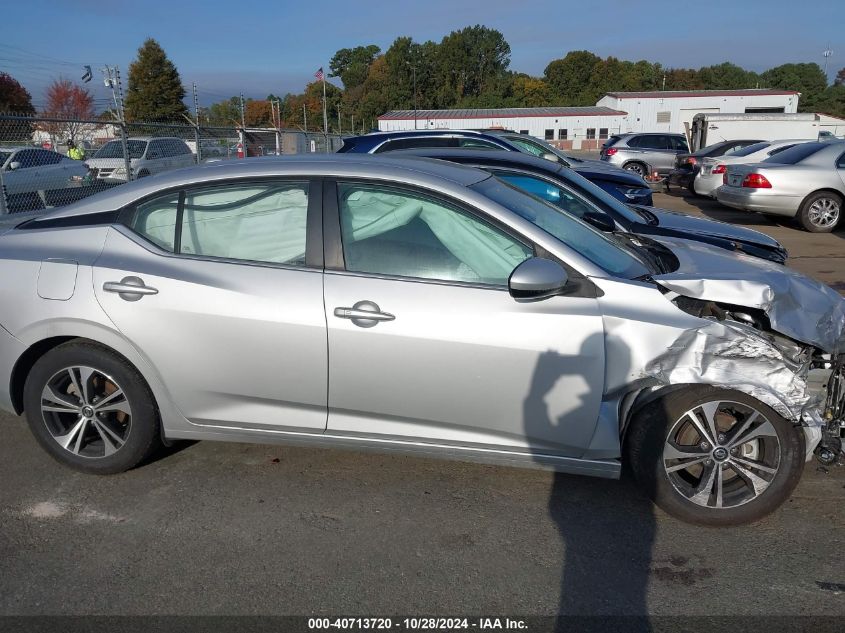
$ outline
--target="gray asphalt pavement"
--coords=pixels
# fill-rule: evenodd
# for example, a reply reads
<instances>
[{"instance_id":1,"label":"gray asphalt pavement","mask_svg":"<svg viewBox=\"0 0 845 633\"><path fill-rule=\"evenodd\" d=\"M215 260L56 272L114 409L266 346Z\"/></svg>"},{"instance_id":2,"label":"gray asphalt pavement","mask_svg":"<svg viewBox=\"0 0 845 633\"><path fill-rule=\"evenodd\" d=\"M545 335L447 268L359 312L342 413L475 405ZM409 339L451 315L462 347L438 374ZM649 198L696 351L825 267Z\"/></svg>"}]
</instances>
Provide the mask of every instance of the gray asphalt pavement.
<instances>
[{"instance_id":1,"label":"gray asphalt pavement","mask_svg":"<svg viewBox=\"0 0 845 633\"><path fill-rule=\"evenodd\" d=\"M793 498L778 512L752 527L709 529L682 524L656 509L626 480L618 482L524 470L367 453L205 442L182 446L155 462L119 476L98 477L74 473L56 464L38 448L22 419L3 414L0 425L0 615L21 614L472 614L829 615L845 616L845 467L822 472L811 462ZM710 203L659 194L657 205L743 222L783 239L795 259L789 263L845 290L844 234L815 236L717 208Z\"/></svg>"}]
</instances>

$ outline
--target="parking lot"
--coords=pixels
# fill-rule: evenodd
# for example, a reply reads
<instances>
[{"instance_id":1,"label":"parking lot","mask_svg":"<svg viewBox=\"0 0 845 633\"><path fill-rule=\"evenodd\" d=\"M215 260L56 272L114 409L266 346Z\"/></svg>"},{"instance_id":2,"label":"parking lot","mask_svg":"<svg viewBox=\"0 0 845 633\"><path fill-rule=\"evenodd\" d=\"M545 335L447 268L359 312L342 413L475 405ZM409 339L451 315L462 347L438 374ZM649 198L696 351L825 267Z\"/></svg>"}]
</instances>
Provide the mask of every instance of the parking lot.
<instances>
[{"instance_id":1,"label":"parking lot","mask_svg":"<svg viewBox=\"0 0 845 633\"><path fill-rule=\"evenodd\" d=\"M156 462L121 475L101 478L73 472L54 463L40 450L21 419L2 415L0 453L0 614L345 614L354 615L422 614L757 615L845 616L845 569L843 565L845 468L821 469L812 461L789 504L759 524L733 529L701 529L669 518L638 493L627 479L619 482L523 470L388 455L209 442L179 445ZM743 224L777 237L790 249L790 264L845 293L845 233L814 235L755 216L727 210L710 201L658 193L655 205Z\"/></svg>"}]
</instances>

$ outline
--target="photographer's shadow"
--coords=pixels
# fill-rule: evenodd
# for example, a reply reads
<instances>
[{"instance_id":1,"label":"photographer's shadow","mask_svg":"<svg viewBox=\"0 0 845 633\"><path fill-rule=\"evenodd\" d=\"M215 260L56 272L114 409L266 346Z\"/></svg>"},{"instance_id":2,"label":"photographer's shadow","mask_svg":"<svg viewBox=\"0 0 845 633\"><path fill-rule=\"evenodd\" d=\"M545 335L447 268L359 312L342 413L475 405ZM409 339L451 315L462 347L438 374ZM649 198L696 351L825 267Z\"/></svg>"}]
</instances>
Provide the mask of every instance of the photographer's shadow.
<instances>
[{"instance_id":1,"label":"photographer's shadow","mask_svg":"<svg viewBox=\"0 0 845 633\"><path fill-rule=\"evenodd\" d=\"M566 630L567 624L560 616L572 615L598 617L615 616L644 616L648 614L647 591L655 531L655 520L652 505L636 488L626 473L620 481L563 474L555 472L549 493L548 511L559 532L563 548L557 630ZM523 410L527 438L547 438L561 433L564 424L581 423L592 424L596 414L593 406L589 406L603 385L588 385L589 392L580 395L580 404L575 411L567 411L565 418L551 419L547 400L562 376L579 374L589 361L582 356L568 357L549 350L541 355L533 374L530 390L524 401ZM600 346L593 346L597 341L589 339L582 345L581 354L589 354L594 349L604 349L603 334ZM638 630L648 630L648 621L642 618ZM536 450L538 463L541 451Z\"/></svg>"}]
</instances>

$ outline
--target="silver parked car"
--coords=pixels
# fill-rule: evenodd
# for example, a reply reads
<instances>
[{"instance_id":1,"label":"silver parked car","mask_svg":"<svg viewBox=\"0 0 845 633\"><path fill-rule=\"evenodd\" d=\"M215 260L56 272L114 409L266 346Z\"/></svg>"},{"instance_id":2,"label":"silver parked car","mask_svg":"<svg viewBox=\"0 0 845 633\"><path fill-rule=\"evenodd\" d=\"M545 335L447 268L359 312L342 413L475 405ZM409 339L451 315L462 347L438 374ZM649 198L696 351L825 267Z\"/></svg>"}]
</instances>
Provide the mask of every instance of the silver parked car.
<instances>
[{"instance_id":1,"label":"silver parked car","mask_svg":"<svg viewBox=\"0 0 845 633\"><path fill-rule=\"evenodd\" d=\"M653 170L662 175L667 174L674 168L677 155L689 153L689 148L684 135L667 133L627 133L611 136L602 146L600 159L609 163L619 166L634 172L643 177L648 176Z\"/></svg>"},{"instance_id":2,"label":"silver parked car","mask_svg":"<svg viewBox=\"0 0 845 633\"><path fill-rule=\"evenodd\" d=\"M778 140L776 141L761 141L745 147L728 155L710 158L704 158L695 174L692 186L693 190L696 194L715 198L717 189L722 185L728 165L751 164L763 161L798 144L808 142L810 140Z\"/></svg>"},{"instance_id":3,"label":"silver parked car","mask_svg":"<svg viewBox=\"0 0 845 633\"><path fill-rule=\"evenodd\" d=\"M72 179L77 178L82 179L89 170L83 162L71 159L54 151L30 147L0 147L0 175L7 194L18 194L41 191L60 189L70 186Z\"/></svg>"},{"instance_id":4,"label":"silver parked car","mask_svg":"<svg viewBox=\"0 0 845 633\"><path fill-rule=\"evenodd\" d=\"M165 171L191 166L196 163L196 158L185 141L174 137L137 137L126 139L132 178L141 178ZM127 175L122 140L113 140L102 146L92 158L86 161L93 176L99 179L111 181L125 181L129 179Z\"/></svg>"},{"instance_id":5,"label":"silver parked car","mask_svg":"<svg viewBox=\"0 0 845 633\"><path fill-rule=\"evenodd\" d=\"M758 163L747 165L729 165L724 176L724 184L717 189L716 196L719 202L733 208L780 216L795 217L804 229L811 232L831 232L840 222L845 194L845 143L839 141L802 143Z\"/></svg>"},{"instance_id":6,"label":"silver parked car","mask_svg":"<svg viewBox=\"0 0 845 633\"><path fill-rule=\"evenodd\" d=\"M686 240L620 242L483 171L434 160L356 155L315 155L213 164L127 184L8 230L0 239L0 408L25 413L34 436L47 452L67 466L91 473L119 473L148 459L161 443L179 439L279 442L387 450L618 478L624 459L659 506L683 520L719 525L753 521L778 507L791 493L811 452L838 442L844 401L842 359L845 302L833 290L783 266Z\"/></svg>"}]
</instances>

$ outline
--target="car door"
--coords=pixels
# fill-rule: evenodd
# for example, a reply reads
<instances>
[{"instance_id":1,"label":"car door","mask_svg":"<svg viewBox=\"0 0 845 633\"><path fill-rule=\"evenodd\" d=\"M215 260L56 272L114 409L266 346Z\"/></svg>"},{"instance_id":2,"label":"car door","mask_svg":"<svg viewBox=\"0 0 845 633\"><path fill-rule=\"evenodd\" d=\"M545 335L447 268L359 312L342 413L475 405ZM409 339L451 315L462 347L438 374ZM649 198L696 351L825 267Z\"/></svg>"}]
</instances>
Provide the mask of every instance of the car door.
<instances>
[{"instance_id":1,"label":"car door","mask_svg":"<svg viewBox=\"0 0 845 633\"><path fill-rule=\"evenodd\" d=\"M604 344L597 300L588 296L563 296L536 303L516 303L507 291L507 280L514 267L534 254L532 244L502 227L489 222L469 208L431 192L372 183L347 181L337 183L337 191L326 192L326 251L325 300L329 347L329 432L423 443L580 457L595 431L604 375Z\"/></svg>"},{"instance_id":2,"label":"car door","mask_svg":"<svg viewBox=\"0 0 845 633\"><path fill-rule=\"evenodd\" d=\"M320 184L304 180L268 179L216 185L202 185L156 195L123 212L125 221L111 229L94 271L95 293L101 305L117 328L149 361L168 388L173 401L187 419L198 424L324 432L326 423L327 361L326 325L323 306L322 255L320 240ZM305 229L316 220L316 229Z\"/></svg>"},{"instance_id":3,"label":"car door","mask_svg":"<svg viewBox=\"0 0 845 633\"><path fill-rule=\"evenodd\" d=\"M165 146L164 140L160 139L154 139L149 142L146 154L146 159L143 163L143 167L138 170L145 169L151 174L153 174L168 170L171 165L172 159L168 157Z\"/></svg>"},{"instance_id":4,"label":"car door","mask_svg":"<svg viewBox=\"0 0 845 633\"><path fill-rule=\"evenodd\" d=\"M836 164L836 170L839 177L842 182L842 186L841 191L845 191L845 152L838 157Z\"/></svg>"}]
</instances>

